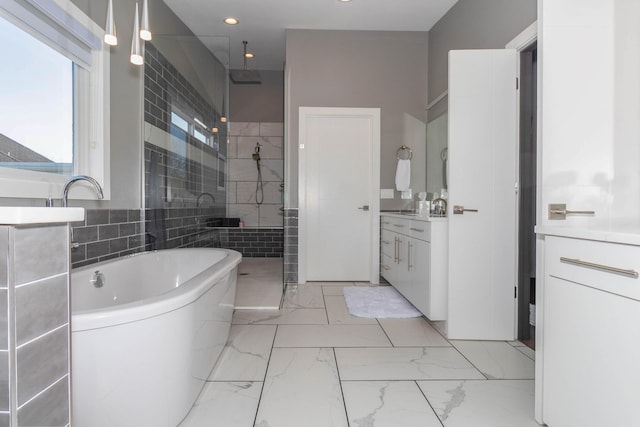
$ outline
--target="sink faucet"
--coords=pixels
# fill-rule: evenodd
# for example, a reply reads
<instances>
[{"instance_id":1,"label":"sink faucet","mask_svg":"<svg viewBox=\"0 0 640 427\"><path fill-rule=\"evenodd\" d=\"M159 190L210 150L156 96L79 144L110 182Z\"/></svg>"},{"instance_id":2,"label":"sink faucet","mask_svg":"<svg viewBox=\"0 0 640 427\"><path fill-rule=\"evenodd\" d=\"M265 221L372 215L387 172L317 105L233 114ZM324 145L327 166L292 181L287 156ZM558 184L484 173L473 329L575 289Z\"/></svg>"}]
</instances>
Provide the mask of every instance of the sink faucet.
<instances>
[{"instance_id":1,"label":"sink faucet","mask_svg":"<svg viewBox=\"0 0 640 427\"><path fill-rule=\"evenodd\" d=\"M88 176L82 175L78 175L70 178L65 184L63 189L62 204L63 207L67 207L68 192L71 186L75 183L83 180L88 182L92 184L97 194L98 199L102 199L104 198L101 186L99 184L94 178ZM70 239L71 249L75 249L79 247L79 242L76 241L74 237L74 231L72 226L70 226Z\"/></svg>"},{"instance_id":2,"label":"sink faucet","mask_svg":"<svg viewBox=\"0 0 640 427\"><path fill-rule=\"evenodd\" d=\"M205 192L203 193L202 193L198 196L196 204L196 207L200 207L200 202L202 197L207 196L209 196L212 200L215 205L215 198L212 194Z\"/></svg>"},{"instance_id":3,"label":"sink faucet","mask_svg":"<svg viewBox=\"0 0 640 427\"><path fill-rule=\"evenodd\" d=\"M75 183L79 181L86 181L92 184L97 194L98 199L102 199L104 198L101 186L94 178L84 175L78 175L70 178L65 184L63 189L62 204L63 207L67 207L68 193L71 186Z\"/></svg>"}]
</instances>

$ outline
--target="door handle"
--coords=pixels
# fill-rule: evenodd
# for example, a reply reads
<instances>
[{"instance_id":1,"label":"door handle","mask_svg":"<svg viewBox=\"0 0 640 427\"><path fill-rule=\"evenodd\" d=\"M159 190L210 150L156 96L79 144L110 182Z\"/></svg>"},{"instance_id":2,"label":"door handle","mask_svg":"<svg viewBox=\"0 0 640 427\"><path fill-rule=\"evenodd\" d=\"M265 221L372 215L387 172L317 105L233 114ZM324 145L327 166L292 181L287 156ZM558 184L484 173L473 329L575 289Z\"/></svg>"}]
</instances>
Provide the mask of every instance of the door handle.
<instances>
[{"instance_id":1,"label":"door handle","mask_svg":"<svg viewBox=\"0 0 640 427\"><path fill-rule=\"evenodd\" d=\"M358 209L365 211L369 211L369 205L363 205L362 207L358 207Z\"/></svg>"},{"instance_id":2,"label":"door handle","mask_svg":"<svg viewBox=\"0 0 640 427\"><path fill-rule=\"evenodd\" d=\"M455 205L453 207L453 214L464 214L464 212L478 212L478 210L476 209L467 209L463 207L465 206Z\"/></svg>"},{"instance_id":3,"label":"door handle","mask_svg":"<svg viewBox=\"0 0 640 427\"><path fill-rule=\"evenodd\" d=\"M548 216L549 220L565 220L567 215L577 214L588 215L595 215L595 211L589 210L566 210L566 204L548 204Z\"/></svg>"}]
</instances>

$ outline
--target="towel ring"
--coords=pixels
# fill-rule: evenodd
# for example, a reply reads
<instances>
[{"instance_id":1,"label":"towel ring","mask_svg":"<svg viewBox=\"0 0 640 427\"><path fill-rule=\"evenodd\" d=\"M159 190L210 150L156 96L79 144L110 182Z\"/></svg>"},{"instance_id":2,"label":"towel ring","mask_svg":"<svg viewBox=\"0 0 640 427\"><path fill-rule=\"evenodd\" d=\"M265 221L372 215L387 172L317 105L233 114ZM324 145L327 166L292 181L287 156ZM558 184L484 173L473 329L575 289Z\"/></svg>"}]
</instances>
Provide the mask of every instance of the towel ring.
<instances>
[{"instance_id":1,"label":"towel ring","mask_svg":"<svg viewBox=\"0 0 640 427\"><path fill-rule=\"evenodd\" d=\"M411 148L405 145L403 145L397 150L396 155L398 160L402 159L401 158L400 155L402 151L407 151L409 152L407 160L411 160L413 155Z\"/></svg>"}]
</instances>

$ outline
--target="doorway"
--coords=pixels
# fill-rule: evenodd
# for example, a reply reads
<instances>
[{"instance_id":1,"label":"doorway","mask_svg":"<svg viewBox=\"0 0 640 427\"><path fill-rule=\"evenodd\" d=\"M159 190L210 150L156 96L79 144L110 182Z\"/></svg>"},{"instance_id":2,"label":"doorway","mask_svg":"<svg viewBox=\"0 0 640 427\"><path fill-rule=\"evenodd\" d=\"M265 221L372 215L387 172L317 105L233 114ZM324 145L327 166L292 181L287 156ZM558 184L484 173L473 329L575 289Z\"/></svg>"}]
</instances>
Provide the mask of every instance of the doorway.
<instances>
[{"instance_id":1,"label":"doorway","mask_svg":"<svg viewBox=\"0 0 640 427\"><path fill-rule=\"evenodd\" d=\"M520 52L520 107L519 164L519 198L518 247L518 339L531 348L535 350L536 252L536 238L534 230L536 219L536 210L537 130L537 43L534 43Z\"/></svg>"},{"instance_id":2,"label":"doorway","mask_svg":"<svg viewBox=\"0 0 640 427\"><path fill-rule=\"evenodd\" d=\"M379 278L379 236L380 110L376 108L341 108L301 107L299 111L299 210L299 283L310 281L366 281L377 284Z\"/></svg>"}]
</instances>

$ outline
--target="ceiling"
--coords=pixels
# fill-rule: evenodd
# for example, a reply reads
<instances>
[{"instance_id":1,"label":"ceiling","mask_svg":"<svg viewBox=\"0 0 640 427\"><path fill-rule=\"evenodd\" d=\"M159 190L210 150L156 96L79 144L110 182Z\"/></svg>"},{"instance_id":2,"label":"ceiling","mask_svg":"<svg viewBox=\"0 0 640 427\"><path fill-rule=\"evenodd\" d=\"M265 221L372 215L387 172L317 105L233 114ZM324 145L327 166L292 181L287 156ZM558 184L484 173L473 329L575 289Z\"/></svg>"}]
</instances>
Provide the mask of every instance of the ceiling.
<instances>
[{"instance_id":1,"label":"ceiling","mask_svg":"<svg viewBox=\"0 0 640 427\"><path fill-rule=\"evenodd\" d=\"M169 7L229 69L241 69L243 65L243 40L248 40L248 51L255 54L255 58L249 60L248 68L259 70L283 70L285 56L285 29L394 31L428 31L458 0L353 0L347 3L335 0L163 0ZM239 25L231 26L224 23L223 19L231 15L239 20Z\"/></svg>"}]
</instances>

